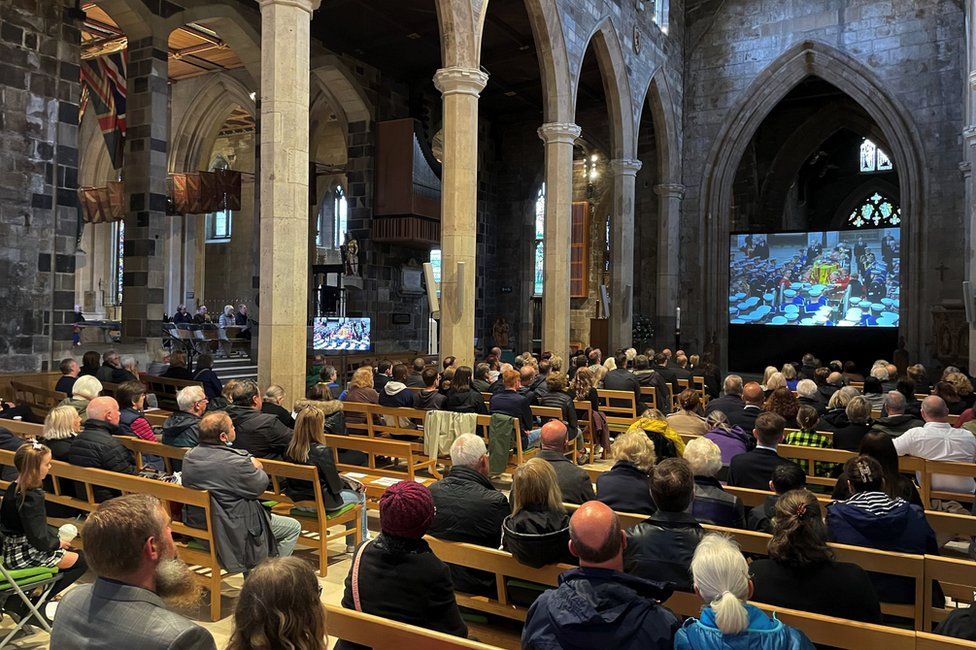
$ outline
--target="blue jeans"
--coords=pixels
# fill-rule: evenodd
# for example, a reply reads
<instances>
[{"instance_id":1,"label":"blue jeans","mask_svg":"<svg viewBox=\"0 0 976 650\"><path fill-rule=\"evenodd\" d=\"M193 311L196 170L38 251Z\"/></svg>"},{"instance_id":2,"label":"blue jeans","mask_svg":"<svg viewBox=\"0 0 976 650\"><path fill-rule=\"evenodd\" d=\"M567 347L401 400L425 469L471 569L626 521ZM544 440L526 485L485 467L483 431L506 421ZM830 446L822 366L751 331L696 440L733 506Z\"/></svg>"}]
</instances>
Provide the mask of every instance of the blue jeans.
<instances>
[{"instance_id":1,"label":"blue jeans","mask_svg":"<svg viewBox=\"0 0 976 650\"><path fill-rule=\"evenodd\" d=\"M367 511L365 504L366 496L350 489L342 489L340 494L343 504L357 503L362 505L361 512L362 541L369 539ZM354 544L354 536L351 534L346 537L347 545ZM347 530L353 530L355 526L354 522L347 522L346 525Z\"/></svg>"},{"instance_id":2,"label":"blue jeans","mask_svg":"<svg viewBox=\"0 0 976 650\"><path fill-rule=\"evenodd\" d=\"M538 446L541 436L541 428L527 432L526 437L527 444L523 445L523 449L529 449Z\"/></svg>"},{"instance_id":3,"label":"blue jeans","mask_svg":"<svg viewBox=\"0 0 976 650\"><path fill-rule=\"evenodd\" d=\"M299 522L291 517L287 517L275 514L271 514L271 532L278 543L279 557L288 557L292 554L298 538L301 533L301 526Z\"/></svg>"}]
</instances>

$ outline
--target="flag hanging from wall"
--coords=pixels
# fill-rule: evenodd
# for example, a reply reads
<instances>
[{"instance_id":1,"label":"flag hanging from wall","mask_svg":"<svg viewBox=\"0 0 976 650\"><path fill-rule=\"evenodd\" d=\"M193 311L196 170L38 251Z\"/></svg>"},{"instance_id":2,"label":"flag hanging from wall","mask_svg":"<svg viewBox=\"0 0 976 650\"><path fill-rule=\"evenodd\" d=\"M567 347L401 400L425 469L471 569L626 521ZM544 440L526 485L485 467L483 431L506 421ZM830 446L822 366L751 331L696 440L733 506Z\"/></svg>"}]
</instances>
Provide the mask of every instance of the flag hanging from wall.
<instances>
[{"instance_id":1,"label":"flag hanging from wall","mask_svg":"<svg viewBox=\"0 0 976 650\"><path fill-rule=\"evenodd\" d=\"M122 165L126 128L126 50L81 61L81 80L82 86L80 110L82 116L90 104L95 111L114 169L119 169Z\"/></svg>"}]
</instances>

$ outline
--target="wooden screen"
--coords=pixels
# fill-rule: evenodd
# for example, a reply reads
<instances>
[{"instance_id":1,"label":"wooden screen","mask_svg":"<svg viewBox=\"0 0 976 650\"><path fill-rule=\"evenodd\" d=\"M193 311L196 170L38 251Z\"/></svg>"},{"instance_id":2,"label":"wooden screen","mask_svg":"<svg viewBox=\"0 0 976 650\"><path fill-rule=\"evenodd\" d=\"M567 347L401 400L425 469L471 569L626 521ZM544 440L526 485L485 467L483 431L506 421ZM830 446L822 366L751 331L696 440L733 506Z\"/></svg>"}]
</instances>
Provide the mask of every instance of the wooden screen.
<instances>
[{"instance_id":1,"label":"wooden screen","mask_svg":"<svg viewBox=\"0 0 976 650\"><path fill-rule=\"evenodd\" d=\"M589 204L585 201L572 203L571 276L571 298L588 298L589 246Z\"/></svg>"}]
</instances>

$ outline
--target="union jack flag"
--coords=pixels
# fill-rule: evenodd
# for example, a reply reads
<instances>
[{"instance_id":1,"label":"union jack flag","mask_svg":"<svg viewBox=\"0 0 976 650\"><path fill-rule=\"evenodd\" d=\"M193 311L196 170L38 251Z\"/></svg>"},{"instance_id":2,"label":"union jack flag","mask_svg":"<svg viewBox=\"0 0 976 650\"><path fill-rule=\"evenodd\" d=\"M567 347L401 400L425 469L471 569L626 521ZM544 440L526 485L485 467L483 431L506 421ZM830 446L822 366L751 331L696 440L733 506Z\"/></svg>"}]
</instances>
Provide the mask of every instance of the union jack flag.
<instances>
[{"instance_id":1,"label":"union jack flag","mask_svg":"<svg viewBox=\"0 0 976 650\"><path fill-rule=\"evenodd\" d=\"M121 169L126 131L126 50L82 61L81 68L81 78L82 86L80 112L82 117L90 102L94 109L112 161L113 168Z\"/></svg>"}]
</instances>

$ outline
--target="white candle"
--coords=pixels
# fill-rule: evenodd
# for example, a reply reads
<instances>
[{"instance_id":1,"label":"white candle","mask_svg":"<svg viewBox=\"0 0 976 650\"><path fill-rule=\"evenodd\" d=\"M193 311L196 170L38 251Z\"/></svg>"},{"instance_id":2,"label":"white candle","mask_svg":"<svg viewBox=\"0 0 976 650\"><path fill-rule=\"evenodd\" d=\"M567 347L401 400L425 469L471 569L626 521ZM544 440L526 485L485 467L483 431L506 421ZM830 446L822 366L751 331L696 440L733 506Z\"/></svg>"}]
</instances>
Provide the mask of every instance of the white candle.
<instances>
[{"instance_id":1,"label":"white candle","mask_svg":"<svg viewBox=\"0 0 976 650\"><path fill-rule=\"evenodd\" d=\"M680 307L676 307L676 329L680 330L680 322L681 312Z\"/></svg>"}]
</instances>

